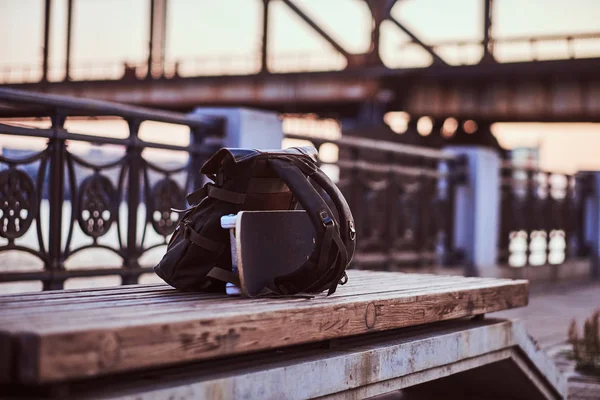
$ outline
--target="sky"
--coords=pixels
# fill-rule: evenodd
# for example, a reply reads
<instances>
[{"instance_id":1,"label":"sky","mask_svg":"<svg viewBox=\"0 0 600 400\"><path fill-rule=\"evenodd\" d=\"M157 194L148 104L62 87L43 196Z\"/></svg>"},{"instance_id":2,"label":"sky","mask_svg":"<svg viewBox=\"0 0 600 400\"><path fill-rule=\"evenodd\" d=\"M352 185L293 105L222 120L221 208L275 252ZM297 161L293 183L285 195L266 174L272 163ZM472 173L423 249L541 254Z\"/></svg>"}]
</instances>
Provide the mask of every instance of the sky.
<instances>
[{"instance_id":1,"label":"sky","mask_svg":"<svg viewBox=\"0 0 600 400\"><path fill-rule=\"evenodd\" d=\"M193 74L202 71L218 72L223 68L251 72L257 68L261 23L261 0L168 0L166 63L182 60L182 73ZM148 17L149 13L148 0L75 0L73 52L74 75L88 73L86 65L114 70L118 76L121 62L143 63L147 56ZM493 34L496 38L564 33L600 32L600 0L495 0ZM552 167L570 169L600 167L600 161L580 156L568 156L561 153L586 154L586 148L600 148L600 129L597 124L496 124L493 131L507 147L540 144L543 162ZM480 40L483 17L483 0L400 0L391 13L427 43L456 40ZM9 67L13 73L38 75L42 56L43 16L43 0L0 0L0 74ZM272 54L271 67L277 71L301 65L342 67L339 56L281 2L274 0L271 7L269 50ZM370 26L368 10L360 0L294 0L350 52L359 53L368 49ZM382 27L382 58L389 67L429 64L431 58L417 47L400 48L408 37L387 21ZM53 70L51 79L62 79L65 50L66 0L53 0L50 53ZM481 53L481 48L473 47L459 51L455 48L442 49L440 54L451 63L476 62ZM496 46L496 55L499 60L528 59L531 49L528 45ZM566 55L565 43L546 43L538 47L540 58L560 58ZM583 41L575 44L578 56L600 56L600 41Z\"/></svg>"},{"instance_id":2,"label":"sky","mask_svg":"<svg viewBox=\"0 0 600 400\"><path fill-rule=\"evenodd\" d=\"M256 56L260 45L261 15L261 0L169 0L167 27L167 60L222 56ZM143 61L147 55L148 17L149 13L148 0L75 0L74 25L73 60L76 65L90 61ZM500 38L527 35L600 31L600 0L495 0L493 35ZM391 13L427 43L452 40L482 39L481 27L483 19L482 0L400 0ZM31 64L42 59L43 0L0 0L0 52L2 64ZM350 52L360 53L368 49L370 25L368 9L361 0L295 0L297 4L319 23ZM280 1L274 0L271 7L269 48L275 54L319 54L336 58L332 49L298 18ZM53 0L52 21L51 57L53 63L62 63L65 52L66 0ZM382 56L391 64L395 59L410 57L399 52L398 45L407 40L406 36L387 21L382 28ZM446 56L450 58L455 51L448 50ZM508 56L498 49L500 58Z\"/></svg>"}]
</instances>

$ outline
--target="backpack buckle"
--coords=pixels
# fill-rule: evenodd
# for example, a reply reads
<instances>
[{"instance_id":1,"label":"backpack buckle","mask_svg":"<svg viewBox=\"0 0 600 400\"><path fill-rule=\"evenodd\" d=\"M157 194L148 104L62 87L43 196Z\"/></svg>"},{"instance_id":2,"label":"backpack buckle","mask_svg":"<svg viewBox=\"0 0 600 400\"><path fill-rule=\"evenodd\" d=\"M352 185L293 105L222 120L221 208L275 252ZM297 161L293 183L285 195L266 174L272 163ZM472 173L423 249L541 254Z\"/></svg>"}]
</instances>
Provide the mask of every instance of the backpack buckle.
<instances>
[{"instance_id":1,"label":"backpack buckle","mask_svg":"<svg viewBox=\"0 0 600 400\"><path fill-rule=\"evenodd\" d=\"M333 219L329 214L327 211L324 210L320 212L319 215L324 226L326 226L334 223Z\"/></svg>"},{"instance_id":2,"label":"backpack buckle","mask_svg":"<svg viewBox=\"0 0 600 400\"><path fill-rule=\"evenodd\" d=\"M189 240L190 236L190 232L189 232L191 228L190 225L190 221L186 219L184 219L183 221L182 219L183 235L184 239Z\"/></svg>"},{"instance_id":3,"label":"backpack buckle","mask_svg":"<svg viewBox=\"0 0 600 400\"><path fill-rule=\"evenodd\" d=\"M219 167L216 177L216 185L220 187L223 185L224 181L223 171L222 167Z\"/></svg>"}]
</instances>

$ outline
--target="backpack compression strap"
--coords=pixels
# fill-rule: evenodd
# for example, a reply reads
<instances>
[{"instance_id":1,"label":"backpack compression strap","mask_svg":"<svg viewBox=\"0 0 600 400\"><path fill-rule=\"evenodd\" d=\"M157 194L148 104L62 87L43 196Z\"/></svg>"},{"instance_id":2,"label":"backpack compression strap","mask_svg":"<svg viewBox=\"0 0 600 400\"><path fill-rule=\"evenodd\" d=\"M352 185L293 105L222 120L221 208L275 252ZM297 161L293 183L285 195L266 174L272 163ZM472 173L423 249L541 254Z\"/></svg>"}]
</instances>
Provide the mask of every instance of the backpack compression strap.
<instances>
[{"instance_id":1,"label":"backpack compression strap","mask_svg":"<svg viewBox=\"0 0 600 400\"><path fill-rule=\"evenodd\" d=\"M339 282L343 276L349 260L346 247L340 235L340 231L333 214L326 202L307 179L308 174L293 161L295 157L274 157L269 159L269 163L291 190L297 199L307 212L315 228L316 234L315 248L308 261L297 270L292 273L274 278L274 285L282 294L289 294L305 292L318 292L329 286L328 295L333 294ZM319 169L315 166L311 169L313 173ZM340 220L344 214L340 212ZM335 252L330 251L335 248Z\"/></svg>"},{"instance_id":2,"label":"backpack compression strap","mask_svg":"<svg viewBox=\"0 0 600 400\"><path fill-rule=\"evenodd\" d=\"M349 205L340 190L322 170L318 168L316 164L307 162L304 159L289 157L290 161L303 171L303 173L311 178L318 186L324 190L331 199L338 212L341 237L346 247L348 258L348 264L352 260L355 249L355 244L356 232L353 217Z\"/></svg>"}]
</instances>

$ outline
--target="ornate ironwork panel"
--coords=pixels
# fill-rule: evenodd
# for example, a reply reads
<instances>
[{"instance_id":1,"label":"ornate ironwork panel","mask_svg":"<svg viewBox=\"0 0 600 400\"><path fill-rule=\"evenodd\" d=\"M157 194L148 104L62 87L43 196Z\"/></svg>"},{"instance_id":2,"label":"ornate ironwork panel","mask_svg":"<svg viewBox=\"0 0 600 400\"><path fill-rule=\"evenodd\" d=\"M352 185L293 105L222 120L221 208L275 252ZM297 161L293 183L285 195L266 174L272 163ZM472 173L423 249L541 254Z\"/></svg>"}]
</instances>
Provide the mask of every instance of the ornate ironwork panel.
<instances>
[{"instance_id":1,"label":"ornate ironwork panel","mask_svg":"<svg viewBox=\"0 0 600 400\"><path fill-rule=\"evenodd\" d=\"M568 258L577 255L575 249L571 249L582 235L582 228L579 223L582 219L581 211L583 206L577 196L578 188L581 184L576 185L574 177L566 174L551 173L534 169L515 166L507 163L502 167L501 200L501 221L499 247L499 262L514 266L557 264L565 262Z\"/></svg>"},{"instance_id":2,"label":"ornate ironwork panel","mask_svg":"<svg viewBox=\"0 0 600 400\"><path fill-rule=\"evenodd\" d=\"M220 146L213 138L214 145L205 146L204 138L222 136L221 120L201 117L192 118L179 114L87 100L0 90L0 102L7 103L22 116L45 116L51 119L51 128L47 129L25 123L13 124L0 120L0 134L17 137L26 136L47 139L46 149L36 154L24 153L17 157L0 156L0 240L0 252L21 251L35 255L44 263L43 271L6 271L7 266L0 262L0 282L27 280L41 280L45 289L62 288L65 280L74 277L114 274L121 276L123 283L136 283L140 274L152 271L152 266L140 266L139 259L147 250L165 245L177 222L177 215L170 212L171 207L184 208L186 187L195 183L199 170L198 166ZM63 128L70 112L78 117L106 115L126 121L129 127L129 136L125 138L86 135ZM137 137L141 123L148 120L189 126L192 138L190 147L146 142ZM91 249L110 250L122 260L122 267L95 269L69 269L64 264L76 254ZM162 149L187 154L189 162L175 167L157 165L144 158L142 151L147 148ZM122 154L108 163L101 147L94 148L102 155L93 159L82 157L69 150L69 142L85 142L97 146L107 144L119 150ZM161 240L152 239L147 234L146 226L151 226ZM151 185L150 174L158 174L162 177ZM127 218L121 218L120 208L127 205ZM48 216L40 221L42 204ZM34 244L29 234L35 224ZM181 176L184 184L178 184L175 175ZM138 225L145 227L140 235ZM63 214L70 215L70 219L63 218ZM116 235L108 234L116 229Z\"/></svg>"},{"instance_id":3,"label":"ornate ironwork panel","mask_svg":"<svg viewBox=\"0 0 600 400\"><path fill-rule=\"evenodd\" d=\"M86 235L97 238L106 234L118 215L118 194L116 189L108 178L98 173L94 174L84 179L79 188L79 197L77 205L79 207L73 213L77 215L78 222L81 229Z\"/></svg>"},{"instance_id":4,"label":"ornate ironwork panel","mask_svg":"<svg viewBox=\"0 0 600 400\"><path fill-rule=\"evenodd\" d=\"M452 244L453 214L451 203L459 169L455 168L458 163L458 159L440 151L419 148L376 140L349 137L338 140L329 140L310 136L287 135L288 138L310 140L321 153L322 145L326 143L338 145L339 151L339 160L333 163L339 171L339 185L348 200L356 222L358 244L352 267L387 270L405 267L417 267L422 265L460 262L460 253L454 249ZM332 164L325 163L324 167Z\"/></svg>"},{"instance_id":5,"label":"ornate ironwork panel","mask_svg":"<svg viewBox=\"0 0 600 400\"><path fill-rule=\"evenodd\" d=\"M172 211L172 209L183 209L185 205L185 195L182 190L175 181L169 178L164 178L156 183L151 190L151 196L148 208L151 216L151 222L153 227L156 232L163 236L167 236L174 232L179 218L179 214Z\"/></svg>"},{"instance_id":6,"label":"ornate ironwork panel","mask_svg":"<svg viewBox=\"0 0 600 400\"><path fill-rule=\"evenodd\" d=\"M13 240L24 235L29 228L33 220L37 210L37 194L34 183L27 173L17 169L14 166L6 170L0 171L0 236Z\"/></svg>"}]
</instances>

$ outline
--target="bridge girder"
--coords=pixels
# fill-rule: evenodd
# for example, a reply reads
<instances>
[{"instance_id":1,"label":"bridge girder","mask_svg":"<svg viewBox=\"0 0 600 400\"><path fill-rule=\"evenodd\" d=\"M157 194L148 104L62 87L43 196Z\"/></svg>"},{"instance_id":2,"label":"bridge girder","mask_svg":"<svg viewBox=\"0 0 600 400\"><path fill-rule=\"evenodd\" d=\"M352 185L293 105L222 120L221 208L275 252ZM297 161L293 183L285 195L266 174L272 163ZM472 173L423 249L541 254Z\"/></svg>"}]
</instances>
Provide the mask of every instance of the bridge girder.
<instances>
[{"instance_id":1,"label":"bridge girder","mask_svg":"<svg viewBox=\"0 0 600 400\"><path fill-rule=\"evenodd\" d=\"M166 109L188 110L198 106L244 106L271 109L283 112L309 112L342 117L352 117L358 115L361 105L367 102L377 102L386 111L402 110L414 115L425 115L437 118L481 119L495 121L519 121L600 122L600 77L596 74L600 67L600 58L541 62L446 67L442 66L407 70L391 70L384 68L367 68L356 70L304 73L272 74L144 80L44 83L14 85L19 88L51 93L79 96Z\"/></svg>"}]
</instances>

